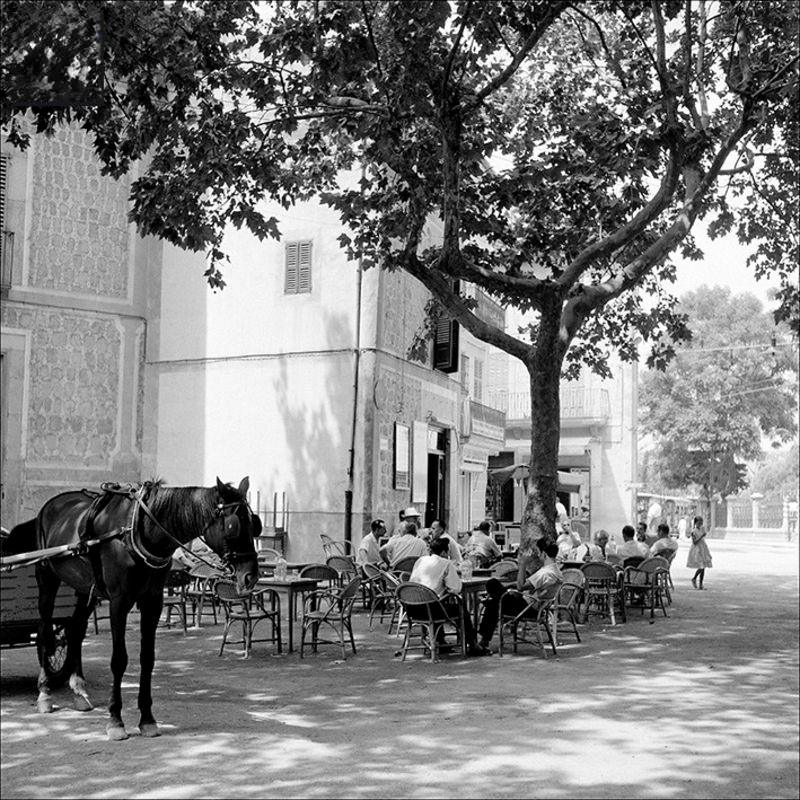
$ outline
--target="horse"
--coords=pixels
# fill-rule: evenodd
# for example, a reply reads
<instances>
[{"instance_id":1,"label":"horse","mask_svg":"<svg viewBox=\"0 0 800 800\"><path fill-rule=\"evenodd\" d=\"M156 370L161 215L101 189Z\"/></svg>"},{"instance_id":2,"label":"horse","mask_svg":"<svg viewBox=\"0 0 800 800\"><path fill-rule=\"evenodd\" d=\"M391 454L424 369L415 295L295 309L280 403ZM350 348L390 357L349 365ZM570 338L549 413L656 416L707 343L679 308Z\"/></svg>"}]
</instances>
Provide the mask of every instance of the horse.
<instances>
[{"instance_id":1,"label":"horse","mask_svg":"<svg viewBox=\"0 0 800 800\"><path fill-rule=\"evenodd\" d=\"M39 597L40 634L45 657L55 649L52 620L55 596L62 581L76 590L77 600L68 630L67 660L71 660L69 683L77 710L88 711L93 708L86 689L81 662L81 648L90 615L100 598L109 600L112 641L111 669L112 683L106 729L108 740L119 741L129 738L122 719L121 683L128 663L125 636L127 617L136 602L140 611L141 650L138 701L140 734L146 738L161 735L152 710L151 680L155 659L155 634L163 603L164 585L176 548L199 536L221 558L226 569L234 575L239 593L247 593L258 580L258 564L253 538L261 533L261 519L251 511L246 497L250 481L246 476L236 488L217 479L215 487L166 487L159 481L143 483L138 487L103 484L101 493L71 490L47 500L35 519L36 545L41 549L66 545L78 546L65 555L46 559L35 566ZM43 667L39 672L37 708L41 714L53 711L50 680Z\"/></svg>"}]
</instances>

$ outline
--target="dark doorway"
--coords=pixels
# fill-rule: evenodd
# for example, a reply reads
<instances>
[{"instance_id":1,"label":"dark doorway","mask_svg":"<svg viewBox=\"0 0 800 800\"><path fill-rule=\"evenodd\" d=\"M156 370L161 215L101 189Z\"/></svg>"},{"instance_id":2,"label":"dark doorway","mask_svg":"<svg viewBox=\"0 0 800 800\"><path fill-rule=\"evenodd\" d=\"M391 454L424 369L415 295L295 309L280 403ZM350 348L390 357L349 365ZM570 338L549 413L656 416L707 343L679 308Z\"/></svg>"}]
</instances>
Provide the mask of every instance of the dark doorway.
<instances>
[{"instance_id":1,"label":"dark doorway","mask_svg":"<svg viewBox=\"0 0 800 800\"><path fill-rule=\"evenodd\" d=\"M444 505L445 495L445 456L437 453L428 453L427 501L425 511L424 526L428 528L434 519L445 519L445 509Z\"/></svg>"}]
</instances>

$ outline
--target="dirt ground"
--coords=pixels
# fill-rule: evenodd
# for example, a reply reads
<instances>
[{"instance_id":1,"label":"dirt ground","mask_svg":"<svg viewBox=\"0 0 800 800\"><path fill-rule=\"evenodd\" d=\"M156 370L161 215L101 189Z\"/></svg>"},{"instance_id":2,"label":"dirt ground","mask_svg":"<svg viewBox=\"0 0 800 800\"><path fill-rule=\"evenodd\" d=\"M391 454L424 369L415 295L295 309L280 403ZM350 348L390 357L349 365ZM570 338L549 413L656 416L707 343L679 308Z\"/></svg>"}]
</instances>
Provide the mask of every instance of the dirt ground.
<instances>
[{"instance_id":1,"label":"dirt ground","mask_svg":"<svg viewBox=\"0 0 800 800\"><path fill-rule=\"evenodd\" d=\"M164 735L152 740L137 733L138 635L129 632L130 665L123 687L129 740L113 744L104 737L110 636L89 634L84 650L85 673L96 709L85 714L72 710L69 690L59 691L52 715L36 714L36 657L32 648L1 652L1 798L526 798L797 798L798 792L798 545L710 541L716 567L707 573L706 592L692 589L683 541L672 571L676 587L668 618L630 615L628 623L610 627L594 619L581 628L581 644L572 639L547 660L530 646L516 655L463 660L454 656L433 664L417 655L402 663L393 656L399 641L377 628L370 633L363 612L356 621L358 654L344 661L334 647L301 660L297 654L274 656L263 645L246 661L234 649L218 658L222 626L204 627L185 636L178 630L159 630L154 681L155 711Z\"/></svg>"}]
</instances>

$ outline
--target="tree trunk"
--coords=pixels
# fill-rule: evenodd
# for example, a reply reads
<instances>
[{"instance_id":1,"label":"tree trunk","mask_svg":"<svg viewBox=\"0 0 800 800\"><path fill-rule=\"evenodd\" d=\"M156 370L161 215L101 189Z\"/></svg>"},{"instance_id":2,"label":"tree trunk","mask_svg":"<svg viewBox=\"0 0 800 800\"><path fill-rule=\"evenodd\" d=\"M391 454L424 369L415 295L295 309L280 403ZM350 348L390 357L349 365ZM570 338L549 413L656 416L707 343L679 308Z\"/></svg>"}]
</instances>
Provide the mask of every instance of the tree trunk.
<instances>
[{"instance_id":1,"label":"tree trunk","mask_svg":"<svg viewBox=\"0 0 800 800\"><path fill-rule=\"evenodd\" d=\"M537 338L532 348L531 356L527 364L530 378L531 418L531 447L529 489L526 505L522 518L521 549L523 553L532 553L536 540L543 536L556 537L555 521L556 514L555 510L559 443L560 439L560 398L559 394L561 365L566 347L559 341L560 325L559 307L555 304L550 313L543 312Z\"/></svg>"}]
</instances>

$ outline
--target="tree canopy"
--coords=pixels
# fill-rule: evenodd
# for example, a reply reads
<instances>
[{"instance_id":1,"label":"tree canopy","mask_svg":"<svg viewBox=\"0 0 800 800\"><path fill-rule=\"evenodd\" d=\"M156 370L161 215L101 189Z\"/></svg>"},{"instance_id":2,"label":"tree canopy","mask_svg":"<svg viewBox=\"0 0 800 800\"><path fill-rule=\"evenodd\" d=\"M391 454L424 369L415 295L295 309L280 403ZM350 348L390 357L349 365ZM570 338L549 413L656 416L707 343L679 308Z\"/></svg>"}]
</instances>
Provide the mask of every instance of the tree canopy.
<instances>
[{"instance_id":1,"label":"tree canopy","mask_svg":"<svg viewBox=\"0 0 800 800\"><path fill-rule=\"evenodd\" d=\"M694 334L690 342L681 347L665 371L652 370L643 375L640 401L642 427L655 436L654 457L648 460L648 478L668 488L698 490L707 501L716 495L723 499L746 486L747 464L762 458L762 438L767 437L776 446L791 440L797 434L797 350L785 327L778 328L753 294L734 295L728 288L705 286L680 298L680 311L686 314Z\"/></svg>"},{"instance_id":2,"label":"tree canopy","mask_svg":"<svg viewBox=\"0 0 800 800\"><path fill-rule=\"evenodd\" d=\"M120 176L141 160L142 172L131 186L132 216L142 232L209 254L208 281L223 286L225 226L247 226L257 237L279 236L277 220L265 214L265 200L291 205L315 195L337 210L345 226L340 243L366 266L405 270L427 286L442 308L475 335L524 361L531 375L534 483L523 524L553 530L558 440L558 381L585 363L604 375L609 346L633 360L641 338L648 342L651 363L664 365L686 332L683 317L672 312L670 254L678 249L700 258L689 233L696 219L707 218L713 235L733 231L756 246L752 263L757 273L777 272L782 287L777 315L798 324L797 252L798 80L798 4L791 0L641 0L347 1L281 2L45 2L5 0L2 11L2 121L13 145L27 145L26 118L40 134L71 120L90 130L105 174ZM472 303L453 289L453 279L474 282L507 304L534 312L534 325L517 337L475 315ZM442 241L423 247L423 227L432 216L442 221ZM342 186L341 170L363 169L357 188Z\"/></svg>"}]
</instances>

